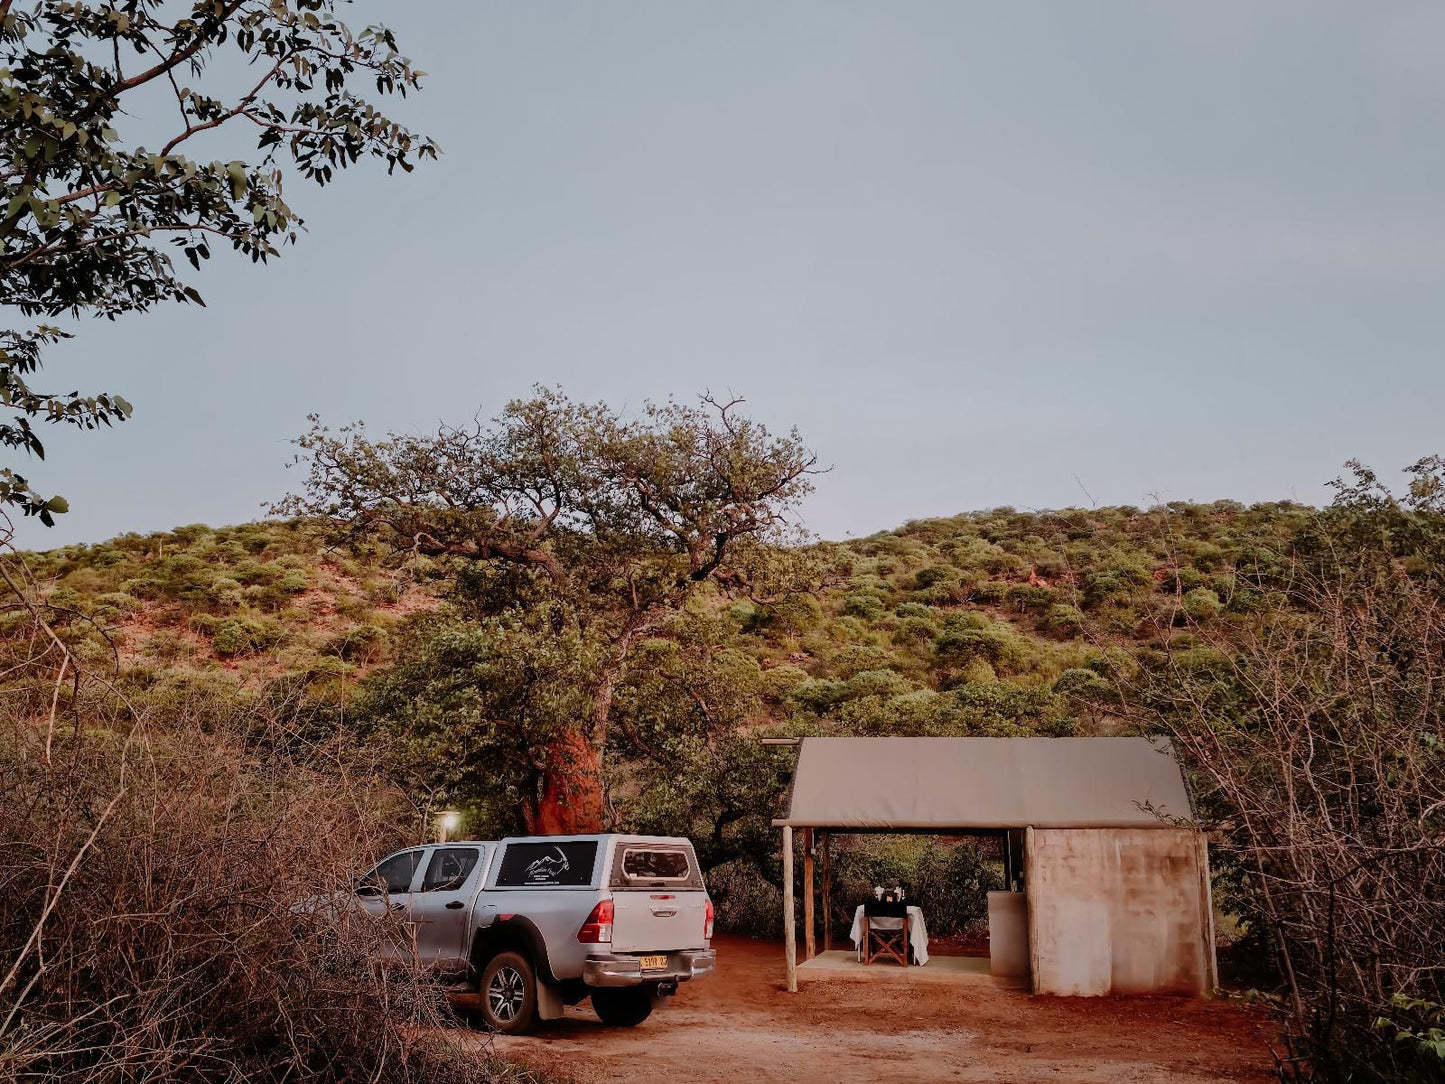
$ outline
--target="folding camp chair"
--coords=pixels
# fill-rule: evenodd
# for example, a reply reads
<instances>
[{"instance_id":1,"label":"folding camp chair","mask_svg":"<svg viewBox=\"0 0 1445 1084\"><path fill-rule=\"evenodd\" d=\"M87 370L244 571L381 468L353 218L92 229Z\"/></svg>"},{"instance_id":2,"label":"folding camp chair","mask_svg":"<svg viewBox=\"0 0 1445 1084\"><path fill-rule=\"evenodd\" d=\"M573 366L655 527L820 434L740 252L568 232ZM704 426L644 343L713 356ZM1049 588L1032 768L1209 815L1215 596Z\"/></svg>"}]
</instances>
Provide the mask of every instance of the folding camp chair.
<instances>
[{"instance_id":1,"label":"folding camp chair","mask_svg":"<svg viewBox=\"0 0 1445 1084\"><path fill-rule=\"evenodd\" d=\"M881 956L889 958L906 967L909 961L910 923L906 904L902 902L882 901L871 901L864 904L862 948L862 962L866 965ZM888 920L879 925L872 921L878 919Z\"/></svg>"}]
</instances>

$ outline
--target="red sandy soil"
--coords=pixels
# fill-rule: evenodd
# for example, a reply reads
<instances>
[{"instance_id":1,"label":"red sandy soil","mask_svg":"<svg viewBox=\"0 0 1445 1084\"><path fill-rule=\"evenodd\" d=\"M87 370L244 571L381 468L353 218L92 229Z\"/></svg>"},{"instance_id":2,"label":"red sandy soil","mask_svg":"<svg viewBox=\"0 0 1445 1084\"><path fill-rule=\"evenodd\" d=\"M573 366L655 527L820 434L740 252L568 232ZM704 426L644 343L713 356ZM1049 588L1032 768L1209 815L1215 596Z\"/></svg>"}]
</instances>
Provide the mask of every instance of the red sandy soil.
<instances>
[{"instance_id":1,"label":"red sandy soil","mask_svg":"<svg viewBox=\"0 0 1445 1084\"><path fill-rule=\"evenodd\" d=\"M804 982L796 995L785 992L782 946L738 937L718 937L718 973L683 987L671 1004L634 1030L603 1028L586 1002L527 1037L496 1037L497 1053L533 1068L580 1081L654 1080L722 1084L876 1081L903 1084L1048 1081L1117 1084L1270 1081L1269 1021L1259 1013L1228 1002L1169 998L1040 998L992 986L834 980Z\"/></svg>"}]
</instances>

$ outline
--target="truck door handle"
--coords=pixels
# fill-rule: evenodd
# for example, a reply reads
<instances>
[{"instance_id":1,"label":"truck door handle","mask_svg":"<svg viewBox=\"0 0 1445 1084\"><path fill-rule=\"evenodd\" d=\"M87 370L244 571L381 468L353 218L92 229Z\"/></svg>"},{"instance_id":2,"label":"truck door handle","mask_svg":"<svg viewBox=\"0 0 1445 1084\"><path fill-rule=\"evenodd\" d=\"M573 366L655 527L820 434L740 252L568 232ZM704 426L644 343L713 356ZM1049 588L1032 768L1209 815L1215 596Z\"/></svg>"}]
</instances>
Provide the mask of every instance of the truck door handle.
<instances>
[{"instance_id":1,"label":"truck door handle","mask_svg":"<svg viewBox=\"0 0 1445 1084\"><path fill-rule=\"evenodd\" d=\"M656 917L662 918L665 917L674 917L677 913L677 908L652 908L651 913Z\"/></svg>"},{"instance_id":2,"label":"truck door handle","mask_svg":"<svg viewBox=\"0 0 1445 1084\"><path fill-rule=\"evenodd\" d=\"M402 910L404 905L400 902L390 904L390 911L398 911Z\"/></svg>"},{"instance_id":3,"label":"truck door handle","mask_svg":"<svg viewBox=\"0 0 1445 1084\"><path fill-rule=\"evenodd\" d=\"M462 909L465 905L463 901L457 900L453 900L448 902L444 905L446 909L453 910Z\"/></svg>"}]
</instances>

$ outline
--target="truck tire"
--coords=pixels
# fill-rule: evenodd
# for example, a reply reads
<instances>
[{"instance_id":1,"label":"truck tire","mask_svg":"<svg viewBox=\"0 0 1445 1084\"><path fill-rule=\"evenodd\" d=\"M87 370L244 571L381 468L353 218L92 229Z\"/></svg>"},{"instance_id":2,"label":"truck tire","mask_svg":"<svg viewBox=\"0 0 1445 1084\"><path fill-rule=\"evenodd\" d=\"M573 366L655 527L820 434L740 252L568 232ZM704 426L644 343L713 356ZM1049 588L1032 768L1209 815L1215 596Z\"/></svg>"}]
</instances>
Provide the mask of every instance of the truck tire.
<instances>
[{"instance_id":1,"label":"truck tire","mask_svg":"<svg viewBox=\"0 0 1445 1084\"><path fill-rule=\"evenodd\" d=\"M530 1030L536 1020L537 1004L537 981L531 963L520 953L508 951L498 954L489 961L482 972L479 984L479 1003L481 1019L487 1028L505 1034L519 1034Z\"/></svg>"},{"instance_id":2,"label":"truck tire","mask_svg":"<svg viewBox=\"0 0 1445 1084\"><path fill-rule=\"evenodd\" d=\"M606 1025L616 1027L634 1027L646 1020L652 1011L652 991L644 987L626 988L596 988L591 993L593 1007L600 1020Z\"/></svg>"}]
</instances>

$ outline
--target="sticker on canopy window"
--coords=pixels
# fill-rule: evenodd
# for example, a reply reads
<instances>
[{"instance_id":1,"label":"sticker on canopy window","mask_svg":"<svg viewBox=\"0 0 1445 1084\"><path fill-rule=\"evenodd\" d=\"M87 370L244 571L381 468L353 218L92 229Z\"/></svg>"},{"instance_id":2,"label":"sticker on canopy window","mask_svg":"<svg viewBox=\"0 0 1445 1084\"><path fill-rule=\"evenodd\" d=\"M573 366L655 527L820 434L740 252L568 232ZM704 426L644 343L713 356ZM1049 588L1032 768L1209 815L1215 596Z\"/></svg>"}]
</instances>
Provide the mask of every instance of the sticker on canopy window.
<instances>
[{"instance_id":1,"label":"sticker on canopy window","mask_svg":"<svg viewBox=\"0 0 1445 1084\"><path fill-rule=\"evenodd\" d=\"M508 846L501 862L496 883L500 887L538 887L585 886L591 883L598 845L596 840L552 843L517 843Z\"/></svg>"}]
</instances>

